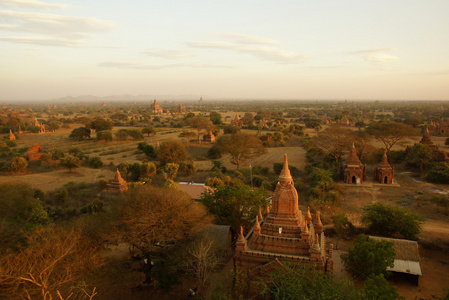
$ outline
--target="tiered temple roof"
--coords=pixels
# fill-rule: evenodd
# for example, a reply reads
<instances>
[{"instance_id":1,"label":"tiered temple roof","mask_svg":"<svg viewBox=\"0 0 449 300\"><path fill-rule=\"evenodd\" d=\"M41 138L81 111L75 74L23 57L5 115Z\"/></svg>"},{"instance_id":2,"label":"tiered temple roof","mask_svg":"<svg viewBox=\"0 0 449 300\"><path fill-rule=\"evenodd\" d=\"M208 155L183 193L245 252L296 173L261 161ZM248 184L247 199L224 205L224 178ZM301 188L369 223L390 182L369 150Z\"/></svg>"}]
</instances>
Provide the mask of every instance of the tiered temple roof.
<instances>
[{"instance_id":1,"label":"tiered temple roof","mask_svg":"<svg viewBox=\"0 0 449 300\"><path fill-rule=\"evenodd\" d=\"M289 171L287 155L284 156L284 165L272 198L272 210L266 209L266 215L264 220L260 209L254 226L245 238L242 227L237 242L234 260L237 267L243 268L251 276L264 276L264 272L276 261L305 264L318 269L332 271L332 260L326 253L325 239L319 212L316 216L314 223L309 209L305 217L299 209L297 192L294 186L293 179ZM251 287L254 293L257 287Z\"/></svg>"}]
</instances>

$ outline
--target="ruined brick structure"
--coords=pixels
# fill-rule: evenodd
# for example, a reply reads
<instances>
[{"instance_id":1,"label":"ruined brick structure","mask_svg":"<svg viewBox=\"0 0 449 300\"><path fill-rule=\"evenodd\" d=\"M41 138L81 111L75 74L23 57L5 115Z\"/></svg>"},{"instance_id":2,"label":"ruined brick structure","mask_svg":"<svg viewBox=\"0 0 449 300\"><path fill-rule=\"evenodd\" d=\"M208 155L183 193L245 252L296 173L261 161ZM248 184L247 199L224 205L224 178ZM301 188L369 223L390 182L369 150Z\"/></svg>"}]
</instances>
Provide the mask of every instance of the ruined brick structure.
<instances>
[{"instance_id":1,"label":"ruined brick structure","mask_svg":"<svg viewBox=\"0 0 449 300\"><path fill-rule=\"evenodd\" d=\"M433 156L435 159L443 161L444 160L449 160L449 156L448 153L447 153L440 151L438 145L435 145L431 139L429 129L427 126L426 129L423 134L423 136L420 142L419 143L427 146L432 150ZM408 145L406 148L406 154L407 156L411 148Z\"/></svg>"},{"instance_id":2,"label":"ruined brick structure","mask_svg":"<svg viewBox=\"0 0 449 300\"><path fill-rule=\"evenodd\" d=\"M109 191L118 192L122 192L128 190L128 185L126 181L122 178L120 173L118 169L117 170L115 176L115 178L109 182L106 186L106 189Z\"/></svg>"},{"instance_id":3,"label":"ruined brick structure","mask_svg":"<svg viewBox=\"0 0 449 300\"><path fill-rule=\"evenodd\" d=\"M151 104L150 108L152 113L157 114L162 114L163 112L163 110L157 102L156 98L152 104Z\"/></svg>"},{"instance_id":4,"label":"ruined brick structure","mask_svg":"<svg viewBox=\"0 0 449 300\"><path fill-rule=\"evenodd\" d=\"M25 158L29 161L33 161L41 159L46 156L46 153L42 153L41 150L41 146L38 144L36 144L34 145L28 149L24 155Z\"/></svg>"},{"instance_id":5,"label":"ruined brick structure","mask_svg":"<svg viewBox=\"0 0 449 300\"><path fill-rule=\"evenodd\" d=\"M374 181L378 182L382 184L390 184L394 183L394 168L390 166L389 162L388 164L387 152L385 151L381 162L374 170Z\"/></svg>"},{"instance_id":6,"label":"ruined brick structure","mask_svg":"<svg viewBox=\"0 0 449 300\"><path fill-rule=\"evenodd\" d=\"M445 118L447 119L443 119L439 122L431 121L430 125L428 127L430 131L435 132L442 134L446 134L449 133L449 119Z\"/></svg>"},{"instance_id":7,"label":"ruined brick structure","mask_svg":"<svg viewBox=\"0 0 449 300\"><path fill-rule=\"evenodd\" d=\"M211 133L213 132L209 130L208 134L207 134L203 136L203 140L207 142L214 142L216 138L215 137L213 133Z\"/></svg>"},{"instance_id":8,"label":"ruined brick structure","mask_svg":"<svg viewBox=\"0 0 449 300\"><path fill-rule=\"evenodd\" d=\"M235 116L234 120L231 121L231 125L234 126L240 127L243 126L243 121L240 119L238 114L236 114L236 118Z\"/></svg>"},{"instance_id":9,"label":"ruined brick structure","mask_svg":"<svg viewBox=\"0 0 449 300\"><path fill-rule=\"evenodd\" d=\"M16 140L16 138L14 134L13 134L11 129L10 128L9 136L9 140L12 141Z\"/></svg>"},{"instance_id":10,"label":"ruined brick structure","mask_svg":"<svg viewBox=\"0 0 449 300\"><path fill-rule=\"evenodd\" d=\"M266 215L264 219L260 210L254 226L245 237L242 228L237 241L234 259L235 267L247 274L249 278L263 277L269 271L285 262L306 265L316 269L332 272L332 259L326 251L325 238L319 212L316 213L315 222L312 222L312 217L309 209L305 216L298 208L298 195L288 168L287 154L285 155L283 169L272 198L272 207L271 211L267 208ZM258 286L250 285L251 294L257 294Z\"/></svg>"},{"instance_id":11,"label":"ruined brick structure","mask_svg":"<svg viewBox=\"0 0 449 300\"><path fill-rule=\"evenodd\" d=\"M355 145L353 144L351 151L348 157L344 163L340 168L340 173L342 178L346 184L361 184L366 178L366 166L362 164L356 153Z\"/></svg>"}]
</instances>

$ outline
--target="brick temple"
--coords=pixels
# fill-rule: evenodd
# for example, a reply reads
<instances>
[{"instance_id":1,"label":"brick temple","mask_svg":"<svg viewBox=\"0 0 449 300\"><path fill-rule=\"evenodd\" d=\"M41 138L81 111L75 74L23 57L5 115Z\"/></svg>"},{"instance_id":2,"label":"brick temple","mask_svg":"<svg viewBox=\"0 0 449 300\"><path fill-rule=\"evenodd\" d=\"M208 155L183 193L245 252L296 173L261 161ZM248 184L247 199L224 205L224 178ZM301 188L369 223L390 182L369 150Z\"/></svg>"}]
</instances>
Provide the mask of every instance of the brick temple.
<instances>
[{"instance_id":1,"label":"brick temple","mask_svg":"<svg viewBox=\"0 0 449 300\"><path fill-rule=\"evenodd\" d=\"M340 168L340 172L341 176L346 184L361 184L366 178L366 165L362 164L356 152L355 146L353 143L350 154L344 163Z\"/></svg>"},{"instance_id":2,"label":"brick temple","mask_svg":"<svg viewBox=\"0 0 449 300\"><path fill-rule=\"evenodd\" d=\"M317 212L313 223L310 210L304 215L298 208L298 196L288 166L287 155L285 155L283 169L272 198L272 211L267 210L265 217L259 212L254 226L245 237L242 228L237 241L234 259L235 267L247 274L250 279L260 277L274 268L285 263L295 263L309 266L311 268L332 272L332 250L326 251L325 238L319 212ZM250 285L250 292L255 295L258 291L257 285Z\"/></svg>"},{"instance_id":3,"label":"brick temple","mask_svg":"<svg viewBox=\"0 0 449 300\"><path fill-rule=\"evenodd\" d=\"M388 161L387 152L385 151L381 162L374 170L374 181L375 181L382 184L390 184L394 183L394 168L390 165Z\"/></svg>"}]
</instances>

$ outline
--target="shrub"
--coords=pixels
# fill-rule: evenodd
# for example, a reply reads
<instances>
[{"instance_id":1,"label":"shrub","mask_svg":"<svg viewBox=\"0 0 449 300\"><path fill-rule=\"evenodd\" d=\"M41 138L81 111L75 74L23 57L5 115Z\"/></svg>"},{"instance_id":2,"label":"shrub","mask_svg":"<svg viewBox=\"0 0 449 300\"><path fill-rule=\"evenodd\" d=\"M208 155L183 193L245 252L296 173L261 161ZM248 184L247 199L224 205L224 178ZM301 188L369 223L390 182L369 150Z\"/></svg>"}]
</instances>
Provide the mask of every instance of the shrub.
<instances>
[{"instance_id":1,"label":"shrub","mask_svg":"<svg viewBox=\"0 0 449 300\"><path fill-rule=\"evenodd\" d=\"M102 167L103 166L103 162L101 161L100 157L92 157L87 159L87 164L89 167L97 169Z\"/></svg>"}]
</instances>

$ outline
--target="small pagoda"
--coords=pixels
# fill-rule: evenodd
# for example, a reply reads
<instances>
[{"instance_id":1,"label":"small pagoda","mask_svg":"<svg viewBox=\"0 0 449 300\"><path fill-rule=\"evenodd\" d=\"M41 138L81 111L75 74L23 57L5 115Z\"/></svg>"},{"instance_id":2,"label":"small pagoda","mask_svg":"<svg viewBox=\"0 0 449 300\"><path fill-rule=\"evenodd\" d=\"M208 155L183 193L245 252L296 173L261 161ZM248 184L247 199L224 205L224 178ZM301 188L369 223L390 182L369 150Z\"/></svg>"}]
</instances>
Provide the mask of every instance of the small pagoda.
<instances>
[{"instance_id":1,"label":"small pagoda","mask_svg":"<svg viewBox=\"0 0 449 300\"><path fill-rule=\"evenodd\" d=\"M9 140L12 141L16 140L16 138L14 134L13 134L11 129L10 128L9 136Z\"/></svg>"},{"instance_id":2,"label":"small pagoda","mask_svg":"<svg viewBox=\"0 0 449 300\"><path fill-rule=\"evenodd\" d=\"M234 126L239 127L243 126L243 122L240 118L238 114L236 114L236 118L235 116L234 120L231 121L231 125Z\"/></svg>"},{"instance_id":3,"label":"small pagoda","mask_svg":"<svg viewBox=\"0 0 449 300\"><path fill-rule=\"evenodd\" d=\"M354 143L353 143L350 154L344 163L340 168L340 172L341 176L346 184L361 184L366 178L366 166L363 164L361 162L357 155Z\"/></svg>"},{"instance_id":4,"label":"small pagoda","mask_svg":"<svg viewBox=\"0 0 449 300\"><path fill-rule=\"evenodd\" d=\"M106 190L116 192L122 192L128 190L128 185L126 181L122 178L120 173L118 169L117 170L115 176L115 178L109 182L106 186Z\"/></svg>"},{"instance_id":5,"label":"small pagoda","mask_svg":"<svg viewBox=\"0 0 449 300\"><path fill-rule=\"evenodd\" d=\"M390 184L394 183L394 168L390 166L389 162L388 161L387 152L385 151L381 162L374 170L374 181L378 182L382 184Z\"/></svg>"},{"instance_id":6,"label":"small pagoda","mask_svg":"<svg viewBox=\"0 0 449 300\"><path fill-rule=\"evenodd\" d=\"M216 138L215 137L211 130L209 130L208 134L204 135L203 137L203 141L210 142L214 142Z\"/></svg>"},{"instance_id":7,"label":"small pagoda","mask_svg":"<svg viewBox=\"0 0 449 300\"><path fill-rule=\"evenodd\" d=\"M266 217L263 217L260 208L253 227L245 237L242 228L238 237L234 259L234 265L251 278L263 277L275 267L281 266L285 263L292 263L305 265L311 268L332 272L332 249L327 253L324 232L318 211L314 223L309 209L305 215L298 208L298 196L288 166L287 155L285 155L283 169L272 197L272 210L266 209ZM255 295L260 287L255 285L250 285L250 292Z\"/></svg>"}]
</instances>

